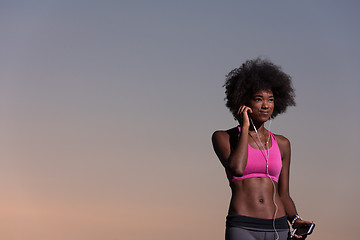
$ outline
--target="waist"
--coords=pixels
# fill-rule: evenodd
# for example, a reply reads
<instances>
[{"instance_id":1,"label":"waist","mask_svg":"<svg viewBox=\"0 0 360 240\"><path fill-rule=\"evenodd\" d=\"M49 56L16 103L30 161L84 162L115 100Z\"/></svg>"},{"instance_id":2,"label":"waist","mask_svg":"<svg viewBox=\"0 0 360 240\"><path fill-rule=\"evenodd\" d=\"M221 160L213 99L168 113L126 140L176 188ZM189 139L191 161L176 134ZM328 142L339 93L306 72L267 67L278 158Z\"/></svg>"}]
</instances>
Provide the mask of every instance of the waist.
<instances>
[{"instance_id":1,"label":"waist","mask_svg":"<svg viewBox=\"0 0 360 240\"><path fill-rule=\"evenodd\" d=\"M289 228L286 215L282 217L274 219L268 219L258 218L240 215L228 215L226 218L226 227L238 227L250 229L262 229L262 230L266 229L270 231L274 231L274 223L275 225L275 229L278 230L288 230Z\"/></svg>"},{"instance_id":2,"label":"waist","mask_svg":"<svg viewBox=\"0 0 360 240\"><path fill-rule=\"evenodd\" d=\"M228 177L229 181L233 182L245 179L254 177L258 177L271 178L273 181L278 182L278 176L273 176L263 173L252 173L245 175L241 177L237 177L230 175L228 175Z\"/></svg>"}]
</instances>

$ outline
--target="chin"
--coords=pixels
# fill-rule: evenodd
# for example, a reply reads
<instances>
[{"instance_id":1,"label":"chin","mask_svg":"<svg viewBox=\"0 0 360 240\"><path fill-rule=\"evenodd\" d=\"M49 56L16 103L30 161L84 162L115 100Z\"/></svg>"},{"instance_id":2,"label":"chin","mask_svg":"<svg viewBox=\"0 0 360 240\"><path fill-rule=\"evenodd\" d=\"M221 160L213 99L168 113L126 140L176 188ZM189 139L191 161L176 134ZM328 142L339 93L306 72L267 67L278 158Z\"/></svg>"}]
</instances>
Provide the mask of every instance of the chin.
<instances>
[{"instance_id":1,"label":"chin","mask_svg":"<svg viewBox=\"0 0 360 240\"><path fill-rule=\"evenodd\" d=\"M259 116L255 118L254 117L254 121L261 122L265 122L269 120L271 116Z\"/></svg>"}]
</instances>

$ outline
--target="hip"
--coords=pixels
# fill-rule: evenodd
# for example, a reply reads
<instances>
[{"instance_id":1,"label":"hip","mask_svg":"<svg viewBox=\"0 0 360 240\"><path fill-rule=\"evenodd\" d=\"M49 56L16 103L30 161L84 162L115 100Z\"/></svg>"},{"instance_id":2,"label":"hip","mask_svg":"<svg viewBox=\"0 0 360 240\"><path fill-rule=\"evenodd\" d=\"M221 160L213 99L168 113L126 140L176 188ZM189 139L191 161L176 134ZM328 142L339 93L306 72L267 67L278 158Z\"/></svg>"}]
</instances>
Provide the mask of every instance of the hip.
<instances>
[{"instance_id":1,"label":"hip","mask_svg":"<svg viewBox=\"0 0 360 240\"><path fill-rule=\"evenodd\" d=\"M282 230L289 230L289 225L287 220L287 216L283 216L283 217L272 219L268 219L258 218L240 215L233 215L229 214L226 218L226 226L227 228L236 227L248 229L267 231Z\"/></svg>"}]
</instances>

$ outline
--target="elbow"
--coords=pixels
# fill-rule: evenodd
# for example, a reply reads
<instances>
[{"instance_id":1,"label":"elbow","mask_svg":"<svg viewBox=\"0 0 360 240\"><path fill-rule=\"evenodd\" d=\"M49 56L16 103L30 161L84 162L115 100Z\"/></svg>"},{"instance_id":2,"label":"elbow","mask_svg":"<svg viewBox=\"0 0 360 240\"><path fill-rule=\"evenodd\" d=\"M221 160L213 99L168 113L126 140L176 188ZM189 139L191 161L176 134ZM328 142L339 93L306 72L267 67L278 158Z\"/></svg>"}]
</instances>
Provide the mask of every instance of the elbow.
<instances>
[{"instance_id":1,"label":"elbow","mask_svg":"<svg viewBox=\"0 0 360 240\"><path fill-rule=\"evenodd\" d=\"M242 177L244 174L244 170L240 167L234 167L230 166L230 170L232 175L236 177Z\"/></svg>"},{"instance_id":2,"label":"elbow","mask_svg":"<svg viewBox=\"0 0 360 240\"><path fill-rule=\"evenodd\" d=\"M236 161L233 160L235 159L228 159L230 160L229 169L232 175L236 177L242 177L244 174L246 163L246 161L243 161L240 159L236 159ZM243 163L245 162L245 164Z\"/></svg>"},{"instance_id":3,"label":"elbow","mask_svg":"<svg viewBox=\"0 0 360 240\"><path fill-rule=\"evenodd\" d=\"M237 170L233 171L233 176L238 177L242 177L244 174L244 172L240 170Z\"/></svg>"},{"instance_id":4,"label":"elbow","mask_svg":"<svg viewBox=\"0 0 360 240\"><path fill-rule=\"evenodd\" d=\"M290 201L291 202L292 200L289 193L285 193L279 192L279 195L282 202L285 203Z\"/></svg>"}]
</instances>

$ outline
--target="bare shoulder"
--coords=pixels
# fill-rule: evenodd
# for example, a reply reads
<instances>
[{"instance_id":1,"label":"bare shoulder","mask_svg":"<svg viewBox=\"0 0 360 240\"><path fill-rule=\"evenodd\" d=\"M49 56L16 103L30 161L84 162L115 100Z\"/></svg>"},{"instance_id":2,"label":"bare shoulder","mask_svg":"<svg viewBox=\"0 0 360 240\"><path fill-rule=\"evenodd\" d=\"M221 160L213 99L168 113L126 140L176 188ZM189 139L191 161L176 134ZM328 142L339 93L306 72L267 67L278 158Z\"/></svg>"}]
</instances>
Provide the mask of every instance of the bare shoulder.
<instances>
[{"instance_id":1,"label":"bare shoulder","mask_svg":"<svg viewBox=\"0 0 360 240\"><path fill-rule=\"evenodd\" d=\"M239 128L235 127L227 130L216 130L212 135L212 139L213 143L216 142L221 142L226 141L224 142L229 142L230 138L233 136L237 136L238 130L238 129Z\"/></svg>"},{"instance_id":2,"label":"bare shoulder","mask_svg":"<svg viewBox=\"0 0 360 240\"><path fill-rule=\"evenodd\" d=\"M278 143L279 147L281 151L281 152L290 151L290 142L286 137L282 135L274 134L275 137Z\"/></svg>"},{"instance_id":3,"label":"bare shoulder","mask_svg":"<svg viewBox=\"0 0 360 240\"><path fill-rule=\"evenodd\" d=\"M223 130L216 130L212 135L212 140L213 142L216 141L222 140L229 139L229 135L227 131Z\"/></svg>"},{"instance_id":4,"label":"bare shoulder","mask_svg":"<svg viewBox=\"0 0 360 240\"><path fill-rule=\"evenodd\" d=\"M214 148L215 152L217 152L217 153L222 149L226 149L230 148L228 147L230 140L230 136L228 132L223 130L216 130L212 135L212 144Z\"/></svg>"},{"instance_id":5,"label":"bare shoulder","mask_svg":"<svg viewBox=\"0 0 360 240\"><path fill-rule=\"evenodd\" d=\"M284 145L290 144L290 141L286 137L282 135L274 134L275 137L279 144L286 144Z\"/></svg>"},{"instance_id":6,"label":"bare shoulder","mask_svg":"<svg viewBox=\"0 0 360 240\"><path fill-rule=\"evenodd\" d=\"M227 162L228 159L231 153L231 142L234 137L234 135L236 128L232 128L234 129L224 130L219 130L215 131L212 135L212 142L214 150L219 159L224 167L226 167L228 163Z\"/></svg>"}]
</instances>

